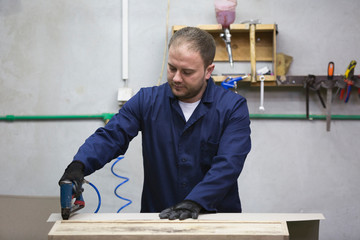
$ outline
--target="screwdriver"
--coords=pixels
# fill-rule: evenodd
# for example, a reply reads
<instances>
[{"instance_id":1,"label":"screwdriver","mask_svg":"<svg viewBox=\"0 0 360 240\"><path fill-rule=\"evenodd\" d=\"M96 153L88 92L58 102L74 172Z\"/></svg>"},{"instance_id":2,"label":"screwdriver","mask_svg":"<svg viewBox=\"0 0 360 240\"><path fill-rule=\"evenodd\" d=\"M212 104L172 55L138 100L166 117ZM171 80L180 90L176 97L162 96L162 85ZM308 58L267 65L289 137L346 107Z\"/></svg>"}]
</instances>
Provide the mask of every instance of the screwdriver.
<instances>
[{"instance_id":1,"label":"screwdriver","mask_svg":"<svg viewBox=\"0 0 360 240\"><path fill-rule=\"evenodd\" d=\"M326 108L327 112L326 119L326 127L327 131L330 131L331 112L332 92L332 86L328 88L327 89L327 101ZM328 65L328 76L327 74L328 81L332 81L333 80L334 72L334 62L330 61Z\"/></svg>"}]
</instances>

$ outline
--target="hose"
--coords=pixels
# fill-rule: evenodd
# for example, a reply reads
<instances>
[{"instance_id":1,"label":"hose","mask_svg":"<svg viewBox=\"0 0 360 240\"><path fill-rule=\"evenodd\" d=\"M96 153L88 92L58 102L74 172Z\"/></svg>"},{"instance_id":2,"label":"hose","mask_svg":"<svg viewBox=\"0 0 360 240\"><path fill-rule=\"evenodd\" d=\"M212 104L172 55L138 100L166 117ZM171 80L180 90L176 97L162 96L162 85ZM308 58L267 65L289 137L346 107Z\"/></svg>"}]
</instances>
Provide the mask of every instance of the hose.
<instances>
[{"instance_id":1,"label":"hose","mask_svg":"<svg viewBox=\"0 0 360 240\"><path fill-rule=\"evenodd\" d=\"M124 158L125 157L118 157L116 161L112 164L111 168L111 172L117 177L124 180L124 181L117 185L117 186L114 190L114 194L119 198L125 201L127 201L127 203L123 205L123 206L118 209L117 213L119 213L122 209L126 207L132 203L132 200L122 197L118 194L117 193L117 189L124 184L129 181L129 178L125 177L119 175L114 172L114 167L120 160Z\"/></svg>"},{"instance_id":2,"label":"hose","mask_svg":"<svg viewBox=\"0 0 360 240\"><path fill-rule=\"evenodd\" d=\"M90 182L86 181L86 183L90 185L92 187L93 187L97 194L98 198L98 204L97 208L94 212L94 213L98 213L99 210L101 205L101 198L100 193L96 187L95 185Z\"/></svg>"}]
</instances>

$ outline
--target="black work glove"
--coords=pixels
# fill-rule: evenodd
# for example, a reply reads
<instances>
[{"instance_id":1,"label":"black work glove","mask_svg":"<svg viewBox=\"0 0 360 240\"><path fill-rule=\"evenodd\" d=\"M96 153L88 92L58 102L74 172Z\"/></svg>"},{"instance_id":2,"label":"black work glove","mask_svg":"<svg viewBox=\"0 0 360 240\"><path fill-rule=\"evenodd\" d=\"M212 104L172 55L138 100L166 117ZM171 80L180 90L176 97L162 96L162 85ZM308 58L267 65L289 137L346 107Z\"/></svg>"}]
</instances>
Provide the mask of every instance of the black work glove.
<instances>
[{"instance_id":1,"label":"black work glove","mask_svg":"<svg viewBox=\"0 0 360 240\"><path fill-rule=\"evenodd\" d=\"M160 219L166 219L173 220L177 219L182 220L189 218L197 219L200 211L201 211L202 207L197 203L193 201L189 200L185 200L181 202L172 207L166 209L162 211L159 215Z\"/></svg>"},{"instance_id":2,"label":"black work glove","mask_svg":"<svg viewBox=\"0 0 360 240\"><path fill-rule=\"evenodd\" d=\"M77 198L81 195L83 190L82 188L82 184L84 180L84 169L85 167L83 163L79 161L72 161L65 170L64 174L63 175L59 181L59 185L60 185L62 181L70 181L74 183L75 198L76 197Z\"/></svg>"}]
</instances>

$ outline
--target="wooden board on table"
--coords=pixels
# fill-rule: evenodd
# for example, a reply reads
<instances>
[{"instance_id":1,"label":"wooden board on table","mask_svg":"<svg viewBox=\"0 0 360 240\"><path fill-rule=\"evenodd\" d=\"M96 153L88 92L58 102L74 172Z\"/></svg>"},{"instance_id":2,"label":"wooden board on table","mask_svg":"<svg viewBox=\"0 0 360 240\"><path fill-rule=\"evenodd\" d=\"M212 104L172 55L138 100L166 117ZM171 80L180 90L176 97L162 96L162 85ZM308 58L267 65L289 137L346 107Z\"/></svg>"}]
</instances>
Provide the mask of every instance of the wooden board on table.
<instances>
[{"instance_id":1,"label":"wooden board on table","mask_svg":"<svg viewBox=\"0 0 360 240\"><path fill-rule=\"evenodd\" d=\"M119 240L123 239L130 240L160 240L164 239L171 240L196 240L223 240L221 239L231 240L288 240L289 236L286 222L255 222L233 221L192 220L177 221L161 220L130 220L126 221L122 220L112 221L56 221L48 236L50 240L57 240L84 239L89 240L96 239L103 240L112 239Z\"/></svg>"}]
</instances>

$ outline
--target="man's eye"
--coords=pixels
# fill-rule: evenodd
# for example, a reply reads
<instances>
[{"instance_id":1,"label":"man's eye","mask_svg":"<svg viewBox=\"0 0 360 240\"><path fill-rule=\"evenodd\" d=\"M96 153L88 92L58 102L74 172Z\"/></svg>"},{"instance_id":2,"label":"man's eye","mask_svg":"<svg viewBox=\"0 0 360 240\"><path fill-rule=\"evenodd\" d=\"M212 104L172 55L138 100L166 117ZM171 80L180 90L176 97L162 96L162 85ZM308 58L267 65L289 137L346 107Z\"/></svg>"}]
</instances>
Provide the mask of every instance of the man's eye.
<instances>
[{"instance_id":1,"label":"man's eye","mask_svg":"<svg viewBox=\"0 0 360 240\"><path fill-rule=\"evenodd\" d=\"M183 71L183 74L188 75L190 75L194 72L190 71Z\"/></svg>"}]
</instances>

